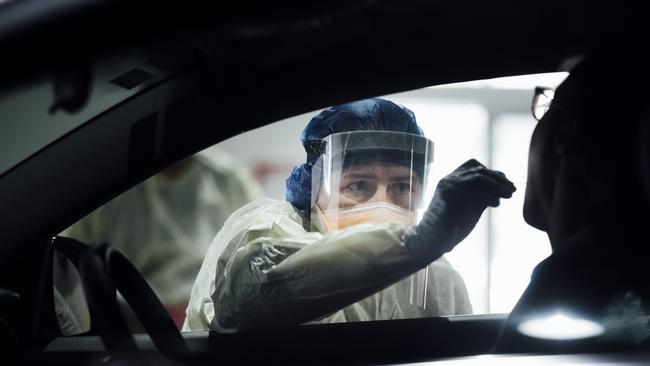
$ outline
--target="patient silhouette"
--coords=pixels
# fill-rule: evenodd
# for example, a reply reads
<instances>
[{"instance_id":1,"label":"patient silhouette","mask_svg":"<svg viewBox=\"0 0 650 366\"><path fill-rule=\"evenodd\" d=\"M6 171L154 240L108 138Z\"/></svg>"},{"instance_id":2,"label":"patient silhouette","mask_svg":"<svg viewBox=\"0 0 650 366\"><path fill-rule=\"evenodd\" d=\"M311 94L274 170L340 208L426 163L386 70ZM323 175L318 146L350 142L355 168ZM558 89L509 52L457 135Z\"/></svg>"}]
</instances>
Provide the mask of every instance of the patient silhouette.
<instances>
[{"instance_id":1,"label":"patient silhouette","mask_svg":"<svg viewBox=\"0 0 650 366\"><path fill-rule=\"evenodd\" d=\"M643 342L649 334L646 315L650 299L650 268L647 264L648 229L650 213L642 172L648 169L644 147L648 142L645 138L647 128L645 118L648 96L648 64L646 59L629 57L624 61L614 58L623 54L611 50L591 53L572 69L569 76L557 89L547 109L542 105L532 106L536 112L547 112L540 118L531 139L528 167L528 179L523 213L527 223L548 233L553 253L535 268L529 285L509 317L496 350L510 352L531 351L542 343L520 334L517 329L524 322L558 314L593 321L602 326L605 333L589 340L574 341L574 345L586 346L595 339L627 344ZM544 99L553 95L548 91L536 90Z\"/></svg>"}]
</instances>

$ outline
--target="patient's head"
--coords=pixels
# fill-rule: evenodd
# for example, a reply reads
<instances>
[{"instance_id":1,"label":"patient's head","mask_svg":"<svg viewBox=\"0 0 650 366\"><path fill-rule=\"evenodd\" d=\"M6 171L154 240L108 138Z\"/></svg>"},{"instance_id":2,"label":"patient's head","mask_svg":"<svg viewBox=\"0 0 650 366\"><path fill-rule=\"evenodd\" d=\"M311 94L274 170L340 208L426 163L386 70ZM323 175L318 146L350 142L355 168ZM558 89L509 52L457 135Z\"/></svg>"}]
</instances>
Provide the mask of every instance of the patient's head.
<instances>
[{"instance_id":1,"label":"patient's head","mask_svg":"<svg viewBox=\"0 0 650 366\"><path fill-rule=\"evenodd\" d=\"M593 54L577 65L566 79L557 89L547 111L539 121L532 136L529 154L528 177L524 210L524 217L529 224L547 232L573 230L609 215L629 215L640 204L646 205L639 177L639 141L640 127L646 117L648 102L648 64L637 58L614 52L610 54ZM617 57L629 56L624 62Z\"/></svg>"}]
</instances>

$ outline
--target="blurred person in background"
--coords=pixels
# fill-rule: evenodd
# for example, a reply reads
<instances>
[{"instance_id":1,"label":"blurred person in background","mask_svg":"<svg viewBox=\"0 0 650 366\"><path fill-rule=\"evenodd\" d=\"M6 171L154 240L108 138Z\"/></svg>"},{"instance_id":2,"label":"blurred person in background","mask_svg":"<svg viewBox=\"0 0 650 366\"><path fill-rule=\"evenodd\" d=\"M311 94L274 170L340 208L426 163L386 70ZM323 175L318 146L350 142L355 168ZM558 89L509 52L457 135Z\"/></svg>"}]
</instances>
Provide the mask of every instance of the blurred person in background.
<instances>
[{"instance_id":1,"label":"blurred person in background","mask_svg":"<svg viewBox=\"0 0 650 366\"><path fill-rule=\"evenodd\" d=\"M261 188L252 175L230 156L220 151L211 150L209 155L197 154L172 166L129 190L96 210L66 230L62 235L90 244L107 242L127 256L150 284L177 324L181 326L193 283L211 241L228 217L239 208L261 196Z\"/></svg>"}]
</instances>

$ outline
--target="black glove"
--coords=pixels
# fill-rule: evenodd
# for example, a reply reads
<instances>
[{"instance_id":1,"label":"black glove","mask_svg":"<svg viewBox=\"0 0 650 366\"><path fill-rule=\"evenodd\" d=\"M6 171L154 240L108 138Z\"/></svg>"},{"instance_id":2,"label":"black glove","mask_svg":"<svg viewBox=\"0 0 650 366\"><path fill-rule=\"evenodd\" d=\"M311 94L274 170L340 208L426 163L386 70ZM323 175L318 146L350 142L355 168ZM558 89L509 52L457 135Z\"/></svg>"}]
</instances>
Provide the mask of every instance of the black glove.
<instances>
[{"instance_id":1,"label":"black glove","mask_svg":"<svg viewBox=\"0 0 650 366\"><path fill-rule=\"evenodd\" d=\"M498 207L500 198L510 198L516 189L513 183L509 181L502 172L490 170L476 160L471 159L442 179L438 184L433 198L420 223L409 228L405 234L405 245L411 255L420 265L425 266L452 249L472 231L483 212L488 206Z\"/></svg>"}]
</instances>

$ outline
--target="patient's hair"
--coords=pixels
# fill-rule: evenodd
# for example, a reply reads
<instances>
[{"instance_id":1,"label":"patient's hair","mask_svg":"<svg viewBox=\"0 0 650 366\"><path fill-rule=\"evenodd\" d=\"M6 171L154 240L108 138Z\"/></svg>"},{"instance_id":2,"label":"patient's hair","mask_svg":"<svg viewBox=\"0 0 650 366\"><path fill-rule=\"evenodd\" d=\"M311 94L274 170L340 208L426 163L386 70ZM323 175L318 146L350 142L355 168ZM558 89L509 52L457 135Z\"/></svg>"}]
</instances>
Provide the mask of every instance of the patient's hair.
<instances>
[{"instance_id":1,"label":"patient's hair","mask_svg":"<svg viewBox=\"0 0 650 366\"><path fill-rule=\"evenodd\" d=\"M626 156L632 152L632 142L638 135L639 125L645 121L650 105L649 64L647 58L637 55L623 55L615 50L594 52L574 67L567 78L557 90L555 101L567 114L566 118L575 119L579 133L580 143L597 155L613 155Z\"/></svg>"},{"instance_id":2,"label":"patient's hair","mask_svg":"<svg viewBox=\"0 0 650 366\"><path fill-rule=\"evenodd\" d=\"M558 113L558 123L573 123L575 127L573 146L575 155L581 157L585 167L584 171L593 179L584 181L592 190L598 185L616 192L616 204L622 204L621 200L638 200L649 183L643 181L643 160L641 151L645 143L650 143L650 137L643 137L643 131L650 122L648 115L650 108L650 79L648 70L649 64L647 58L639 55L623 54L613 49L607 52L601 51L591 54L573 68L567 78L557 90L553 103L556 107L554 113Z\"/></svg>"}]
</instances>

